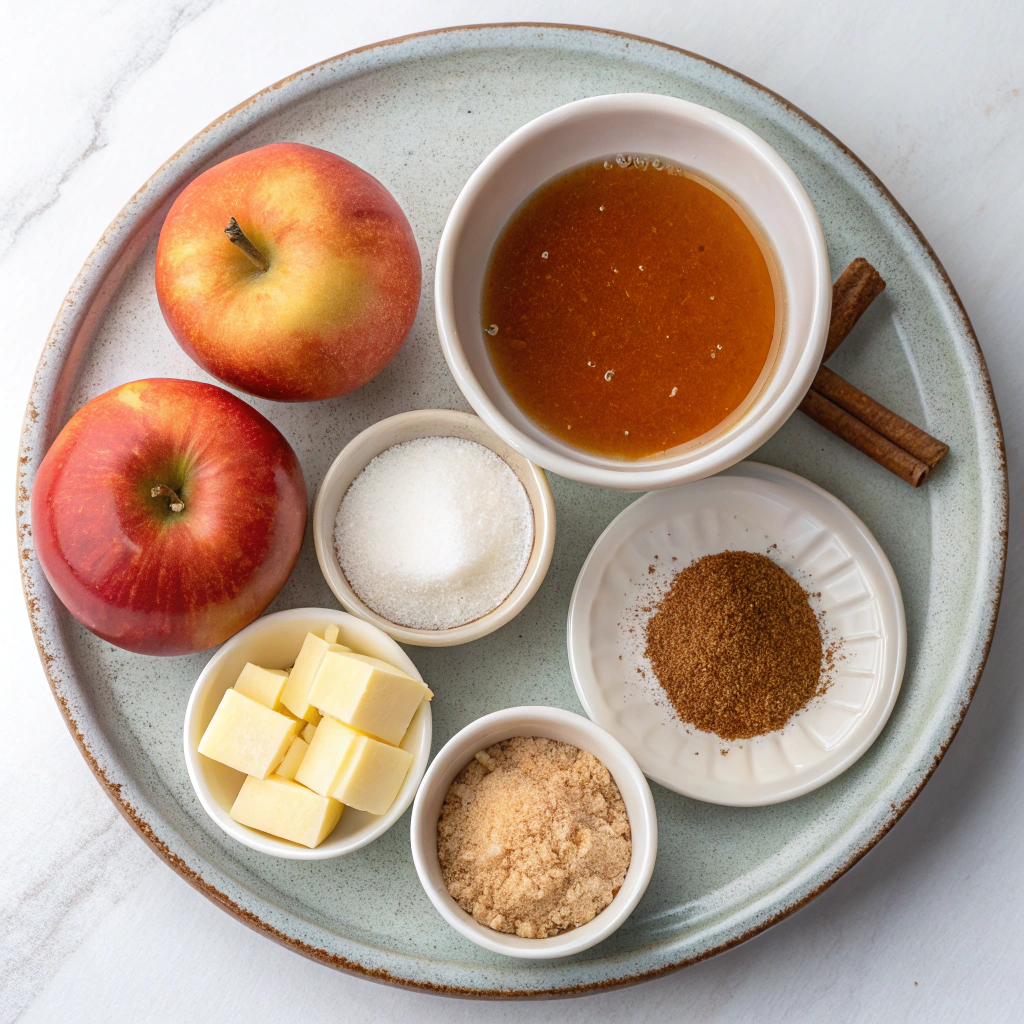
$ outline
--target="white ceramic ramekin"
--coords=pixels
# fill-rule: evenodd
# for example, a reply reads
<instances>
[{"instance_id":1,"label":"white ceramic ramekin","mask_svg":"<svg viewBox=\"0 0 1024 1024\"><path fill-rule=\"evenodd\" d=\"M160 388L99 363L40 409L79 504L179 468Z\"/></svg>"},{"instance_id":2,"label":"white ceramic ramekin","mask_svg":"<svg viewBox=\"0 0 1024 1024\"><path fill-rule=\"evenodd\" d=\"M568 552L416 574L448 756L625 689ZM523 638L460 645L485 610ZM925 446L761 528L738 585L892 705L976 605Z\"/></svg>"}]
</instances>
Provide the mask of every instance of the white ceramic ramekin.
<instances>
[{"instance_id":1,"label":"white ceramic ramekin","mask_svg":"<svg viewBox=\"0 0 1024 1024\"><path fill-rule=\"evenodd\" d=\"M410 806L429 759L432 730L430 702L424 701L413 718L401 746L413 755L413 762L392 807L381 816L346 807L336 828L317 848L310 849L244 826L233 820L228 813L245 778L244 774L198 753L198 745L225 691L232 686L247 661L269 668L290 668L308 631L321 634L331 624L339 627L339 642L360 653L376 657L421 680L420 672L399 645L375 626L338 610L301 607L261 617L227 641L213 656L197 680L187 706L184 724L184 755L189 778L205 811L224 832L251 849L286 859L317 860L333 858L360 849L387 831Z\"/></svg>"},{"instance_id":2,"label":"white ceramic ramekin","mask_svg":"<svg viewBox=\"0 0 1024 1024\"><path fill-rule=\"evenodd\" d=\"M547 959L566 956L586 950L611 935L628 918L644 894L652 874L657 850L657 823L654 802L647 780L630 754L613 736L584 717L561 709L540 706L511 708L482 717L453 736L434 758L414 802L411 829L412 852L416 870L429 899L445 920L465 937L490 951L525 959ZM572 744L593 754L608 768L623 797L631 827L632 857L624 883L609 906L587 924L547 939L528 939L495 931L475 921L447 892L437 854L437 825L444 799L454 778L478 751L513 736L544 737Z\"/></svg>"},{"instance_id":3,"label":"white ceramic ramekin","mask_svg":"<svg viewBox=\"0 0 1024 1024\"><path fill-rule=\"evenodd\" d=\"M526 124L501 143L472 174L455 203L440 240L435 273L436 320L445 357L456 380L472 407L493 431L526 458L551 471L582 482L625 491L658 489L709 476L745 458L782 426L805 395L818 368L826 341L831 304L831 281L826 244L814 207L793 171L765 141L743 125L711 109L671 97L643 94L621 94L589 98L567 104ZM484 276L493 246L512 213L543 183L582 163L620 153L656 156L704 176L734 198L756 224L774 255L782 296L782 331L772 369L744 414L710 438L690 447L635 462L586 454L547 434L520 411L499 381L488 356L481 319L481 299Z\"/></svg>"},{"instance_id":4,"label":"white ceramic ramekin","mask_svg":"<svg viewBox=\"0 0 1024 1024\"><path fill-rule=\"evenodd\" d=\"M519 614L533 597L549 569L555 536L555 508L545 472L515 452L474 415L453 410L418 410L383 419L356 436L340 453L328 471L319 490L313 512L313 534L316 553L322 571L335 596L347 611L369 622L401 642L421 646L439 647L463 644L489 634ZM333 539L338 509L350 484L373 458L394 445L425 436L453 436L474 441L494 451L515 472L525 488L533 510L534 544L521 580L503 602L488 613L461 626L440 630L421 629L394 624L367 606L353 590L340 567Z\"/></svg>"}]
</instances>

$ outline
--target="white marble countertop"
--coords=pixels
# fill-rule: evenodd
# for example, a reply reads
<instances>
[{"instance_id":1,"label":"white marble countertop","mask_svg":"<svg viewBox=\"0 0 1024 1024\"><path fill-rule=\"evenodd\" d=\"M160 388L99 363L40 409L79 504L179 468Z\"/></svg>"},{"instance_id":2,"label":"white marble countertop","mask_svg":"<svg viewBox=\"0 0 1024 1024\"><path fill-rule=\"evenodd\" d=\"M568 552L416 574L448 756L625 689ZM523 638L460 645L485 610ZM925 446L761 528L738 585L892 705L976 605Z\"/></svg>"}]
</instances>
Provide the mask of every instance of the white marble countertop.
<instances>
[{"instance_id":1,"label":"white marble countertop","mask_svg":"<svg viewBox=\"0 0 1024 1024\"><path fill-rule=\"evenodd\" d=\"M335 53L407 32L470 22L539 20L598 25L657 38L711 57L776 90L824 124L873 168L928 237L957 287L984 348L1002 414L1015 504L1021 479L1024 292L1024 94L1024 7L1016 0L861 0L757 0L611 3L606 0L382 0L361 6L314 0L88 0L19 4L0 7L0 333L2 458L12 470L30 376L58 304L96 239L126 200L166 157L215 117L270 82ZM0 546L0 608L5 646L0 734L9 776L0 828L0 1021L250 1021L295 1019L616 1021L644 1016L651 1021L1011 1021L1024 1013L1024 771L1020 543L1012 532L1003 609L987 669L961 732L922 795L880 845L811 905L751 942L695 967L633 989L556 1003L472 1003L391 989L331 971L272 943L225 915L164 866L120 818L82 761L50 696L29 634L13 542Z\"/></svg>"}]
</instances>

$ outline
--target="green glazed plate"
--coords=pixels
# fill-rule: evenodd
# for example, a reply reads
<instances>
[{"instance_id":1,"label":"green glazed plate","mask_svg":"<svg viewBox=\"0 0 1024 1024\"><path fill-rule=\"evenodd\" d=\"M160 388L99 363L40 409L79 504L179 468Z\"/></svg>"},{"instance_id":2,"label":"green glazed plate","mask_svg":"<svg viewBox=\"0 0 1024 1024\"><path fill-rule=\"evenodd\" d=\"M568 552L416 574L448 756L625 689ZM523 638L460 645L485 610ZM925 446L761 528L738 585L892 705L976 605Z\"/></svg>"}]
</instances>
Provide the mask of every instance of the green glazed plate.
<instances>
[{"instance_id":1,"label":"green glazed plate","mask_svg":"<svg viewBox=\"0 0 1024 1024\"><path fill-rule=\"evenodd\" d=\"M209 898L259 931L318 961L376 979L435 991L488 996L575 993L640 980L707 957L767 927L820 893L881 837L920 791L957 730L981 673L995 621L1004 566L1007 490L998 416L980 350L956 294L926 242L877 179L833 137L783 100L741 76L693 54L634 37L573 27L514 25L453 29L395 40L327 60L266 90L219 119L168 161L135 195L101 239L58 314L36 373L22 437L18 514L25 593L45 672L82 753L111 797L159 856ZM162 218L177 192L202 169L234 153L275 141L299 141L338 152L374 174L392 191L412 221L424 260L423 297L414 330L398 356L372 383L342 400L296 405L252 402L281 429L300 455L312 499L333 457L356 433L381 418L421 407L467 408L446 367L435 333L431 291L434 254L448 211L469 174L497 143L525 122L565 102L592 95L628 91L673 95L718 109L762 135L792 166L817 206L835 274L859 254L876 265L889 284L832 363L860 387L950 444L952 451L921 490L912 489L798 414L753 458L800 473L838 496L865 521L890 557L905 598L909 647L903 690L887 727L864 758L828 786L775 808L738 809L705 804L654 787L660 826L659 855L652 883L632 918L611 939L568 961L510 961L472 945L443 923L421 890L410 855L408 813L384 837L354 854L326 862L284 862L230 841L207 817L189 785L181 750L182 720L191 687L210 654L162 659L131 655L93 637L63 610L45 582L33 551L27 501L38 464L61 426L86 400L117 384L149 375L208 379L172 340L158 309L153 284L154 251ZM580 712L566 660L566 618L572 587L588 551L603 529L634 497L551 478L558 513L558 537L549 576L528 609L497 633L462 647L408 650L434 692L434 748L482 714L513 705L550 704ZM336 604L318 568L308 530L298 567L270 610Z\"/></svg>"}]
</instances>

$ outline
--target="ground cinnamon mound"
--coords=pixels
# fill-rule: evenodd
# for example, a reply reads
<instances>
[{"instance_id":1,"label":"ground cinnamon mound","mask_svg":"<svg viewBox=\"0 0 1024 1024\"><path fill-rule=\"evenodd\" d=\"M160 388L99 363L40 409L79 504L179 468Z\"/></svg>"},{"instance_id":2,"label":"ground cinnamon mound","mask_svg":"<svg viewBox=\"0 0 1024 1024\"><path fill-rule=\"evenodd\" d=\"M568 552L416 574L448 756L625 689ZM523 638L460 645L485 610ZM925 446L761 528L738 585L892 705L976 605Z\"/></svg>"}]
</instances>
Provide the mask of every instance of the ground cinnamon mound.
<instances>
[{"instance_id":1,"label":"ground cinnamon mound","mask_svg":"<svg viewBox=\"0 0 1024 1024\"><path fill-rule=\"evenodd\" d=\"M747 738L780 729L823 688L823 641L819 623L800 584L766 556L754 552L728 551L703 557L677 573L646 627L646 657L650 660L654 673L682 721L727 740Z\"/></svg>"},{"instance_id":2,"label":"ground cinnamon mound","mask_svg":"<svg viewBox=\"0 0 1024 1024\"><path fill-rule=\"evenodd\" d=\"M438 855L445 883L451 896L479 922L495 930L530 938L545 938L589 922L610 903L624 880L631 859L631 838L628 817L618 788L605 766L590 753L551 739L515 737L480 752L455 779L446 796L438 824Z\"/></svg>"}]
</instances>

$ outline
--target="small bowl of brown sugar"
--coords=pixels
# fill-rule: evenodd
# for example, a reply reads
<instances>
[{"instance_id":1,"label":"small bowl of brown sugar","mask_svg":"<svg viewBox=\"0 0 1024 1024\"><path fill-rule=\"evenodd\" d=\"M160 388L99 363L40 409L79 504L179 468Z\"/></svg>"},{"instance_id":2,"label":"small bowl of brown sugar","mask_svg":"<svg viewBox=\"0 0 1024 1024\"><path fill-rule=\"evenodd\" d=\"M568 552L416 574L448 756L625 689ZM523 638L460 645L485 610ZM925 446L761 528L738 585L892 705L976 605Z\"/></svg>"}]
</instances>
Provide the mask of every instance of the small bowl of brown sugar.
<instances>
[{"instance_id":1,"label":"small bowl of brown sugar","mask_svg":"<svg viewBox=\"0 0 1024 1024\"><path fill-rule=\"evenodd\" d=\"M489 714L461 730L441 749L425 776L414 803L411 827L412 854L419 878L436 909L461 934L486 949L514 957L540 959L570 955L587 949L611 935L631 915L651 880L657 847L657 823L652 793L635 760L613 736L582 716L551 707L520 707Z\"/></svg>"}]
</instances>

